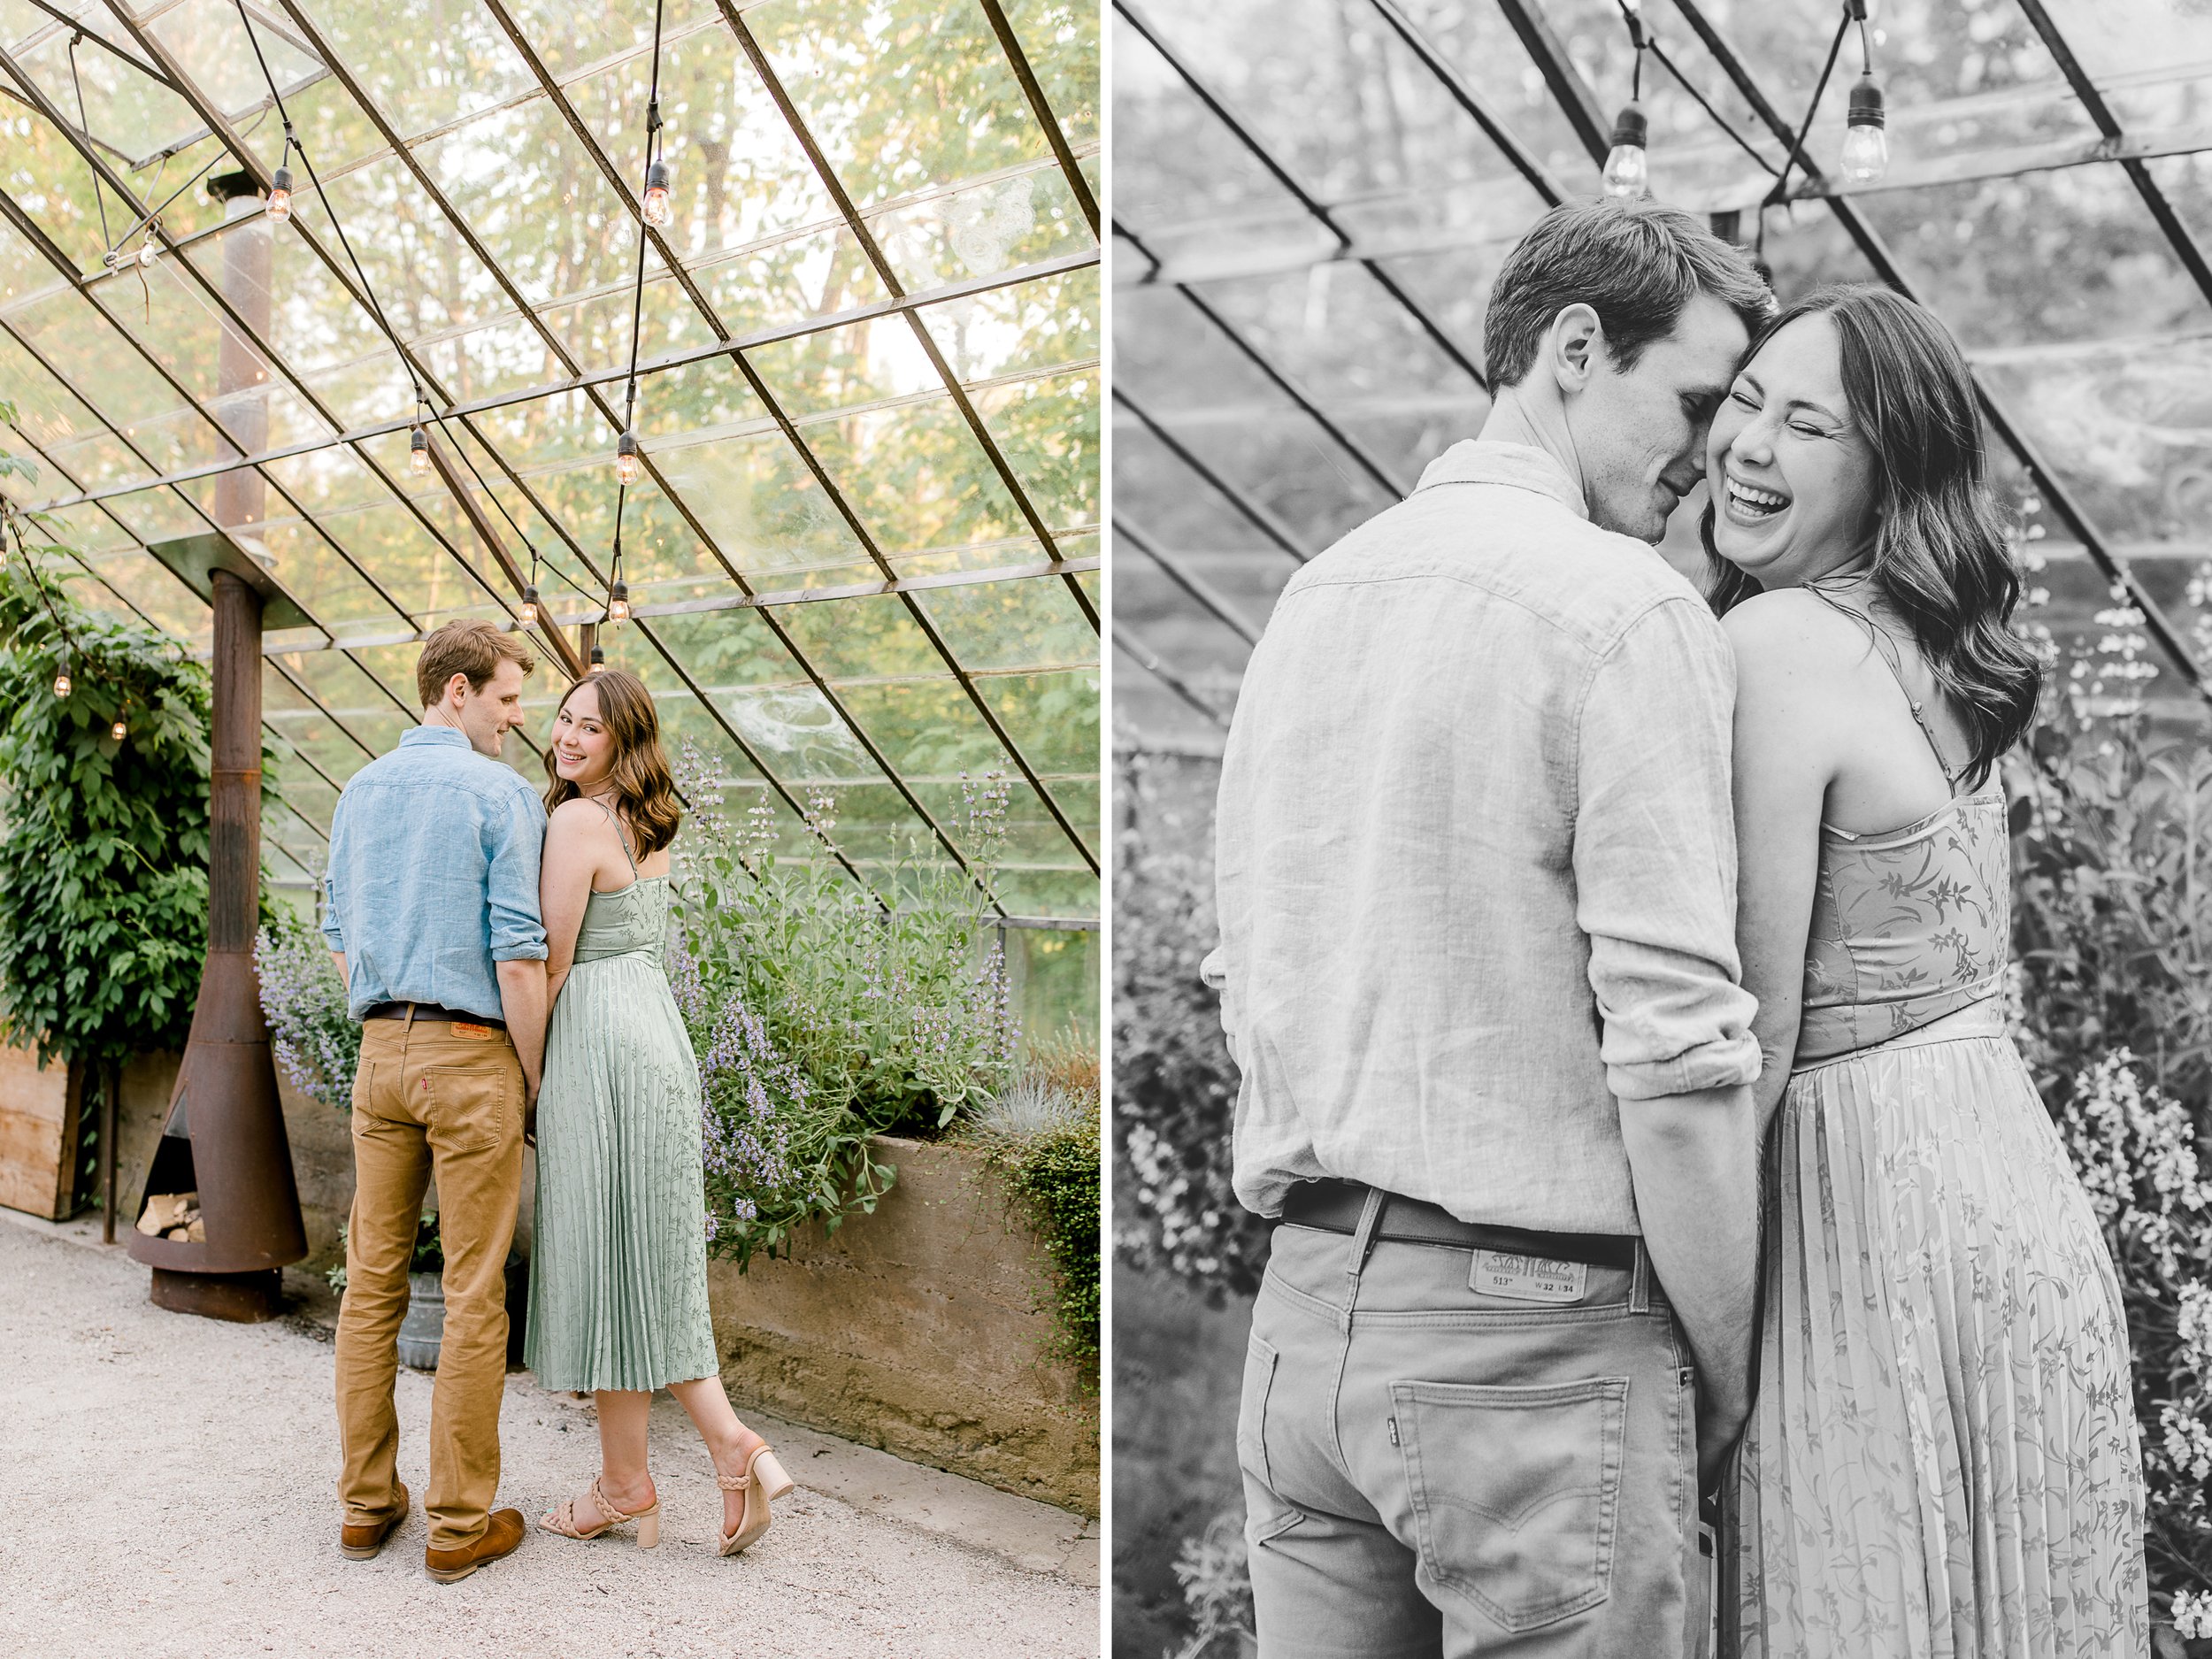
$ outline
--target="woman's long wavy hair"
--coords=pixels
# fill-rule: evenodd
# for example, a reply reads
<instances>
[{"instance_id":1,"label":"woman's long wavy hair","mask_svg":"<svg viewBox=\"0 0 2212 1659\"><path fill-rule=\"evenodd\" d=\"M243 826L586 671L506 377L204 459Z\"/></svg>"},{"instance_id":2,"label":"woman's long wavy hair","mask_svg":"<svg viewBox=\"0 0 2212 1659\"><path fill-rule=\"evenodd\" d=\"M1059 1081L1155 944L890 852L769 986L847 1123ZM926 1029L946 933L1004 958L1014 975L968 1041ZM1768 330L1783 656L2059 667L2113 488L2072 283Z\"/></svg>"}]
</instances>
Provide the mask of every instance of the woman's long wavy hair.
<instances>
[{"instance_id":1,"label":"woman's long wavy hair","mask_svg":"<svg viewBox=\"0 0 2212 1659\"><path fill-rule=\"evenodd\" d=\"M583 688L591 687L596 695L599 718L613 744L611 772L618 809L636 840L636 856L641 859L669 845L674 840L683 815L668 761L661 743L654 700L645 684L633 673L611 667L592 674L570 687L555 716ZM549 741L545 764L550 782L543 799L549 812L582 792L557 773Z\"/></svg>"},{"instance_id":2,"label":"woman's long wavy hair","mask_svg":"<svg viewBox=\"0 0 2212 1659\"><path fill-rule=\"evenodd\" d=\"M1870 578L1877 597L1905 622L1939 687L1951 701L1972 745L1969 773L1984 780L1998 758L2022 736L2033 717L2041 685L2041 667L2009 624L2021 588L1996 503L1985 486L1985 440L1970 372L1954 338L1929 311L1885 288L1849 285L1824 288L1785 309L1752 342L1750 356L1783 328L1807 316L1825 315L1836 328L1848 413L1872 446L1877 518ZM1700 528L1713 574L1711 601L1719 613L1761 590L1755 580L1719 556L1713 537L1716 507L1709 502Z\"/></svg>"}]
</instances>

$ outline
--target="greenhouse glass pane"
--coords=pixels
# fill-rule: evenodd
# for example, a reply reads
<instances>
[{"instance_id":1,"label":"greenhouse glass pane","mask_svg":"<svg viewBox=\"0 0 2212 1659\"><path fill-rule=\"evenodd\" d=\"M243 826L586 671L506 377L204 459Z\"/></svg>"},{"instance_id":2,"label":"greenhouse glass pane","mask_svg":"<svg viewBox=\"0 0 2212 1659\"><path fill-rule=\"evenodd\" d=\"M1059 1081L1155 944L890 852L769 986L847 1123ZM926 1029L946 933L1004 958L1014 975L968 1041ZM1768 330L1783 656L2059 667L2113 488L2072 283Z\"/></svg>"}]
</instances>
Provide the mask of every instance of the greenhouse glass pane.
<instances>
[{"instance_id":1,"label":"greenhouse glass pane","mask_svg":"<svg viewBox=\"0 0 2212 1659\"><path fill-rule=\"evenodd\" d=\"M887 555L1019 536L1025 525L1017 505L949 398L941 396L804 427L803 435Z\"/></svg>"},{"instance_id":2,"label":"greenhouse glass pane","mask_svg":"<svg viewBox=\"0 0 2212 1659\"><path fill-rule=\"evenodd\" d=\"M1100 355L1098 270L1090 266L920 309L919 314L957 378L964 384L1053 368L1096 364Z\"/></svg>"},{"instance_id":3,"label":"greenhouse glass pane","mask_svg":"<svg viewBox=\"0 0 2212 1659\"><path fill-rule=\"evenodd\" d=\"M524 0L507 8L519 29L557 80L565 81L588 67L619 55L650 51L654 12L646 7L608 5L602 0ZM678 42L719 16L712 0L667 0L661 13L664 43Z\"/></svg>"},{"instance_id":4,"label":"greenhouse glass pane","mask_svg":"<svg viewBox=\"0 0 2212 1659\"><path fill-rule=\"evenodd\" d=\"M1057 166L1048 162L870 218L868 226L904 288L915 292L1036 264L1095 246L1081 211Z\"/></svg>"},{"instance_id":5,"label":"greenhouse glass pane","mask_svg":"<svg viewBox=\"0 0 2212 1659\"><path fill-rule=\"evenodd\" d=\"M1097 664L1100 637L1080 613L1061 581L1049 576L933 588L916 597L962 666L972 672Z\"/></svg>"},{"instance_id":6,"label":"greenhouse glass pane","mask_svg":"<svg viewBox=\"0 0 2212 1659\"><path fill-rule=\"evenodd\" d=\"M338 60L347 67L388 123L403 134L420 133L489 107L534 84L527 69L487 10L474 0L415 0L398 9L379 0L315 0L304 8Z\"/></svg>"},{"instance_id":7,"label":"greenhouse glass pane","mask_svg":"<svg viewBox=\"0 0 2212 1659\"><path fill-rule=\"evenodd\" d=\"M2170 329L2196 331L2212 328L2212 307L2188 276L2137 195L2115 166L2108 165L1866 197L1860 209L1885 238L1922 299L1954 326L1967 348L2102 339Z\"/></svg>"},{"instance_id":8,"label":"greenhouse glass pane","mask_svg":"<svg viewBox=\"0 0 2212 1659\"><path fill-rule=\"evenodd\" d=\"M1064 0L1010 0L1002 8L1071 148L1079 150L1099 142L1098 91L1100 78L1100 8Z\"/></svg>"},{"instance_id":9,"label":"greenhouse glass pane","mask_svg":"<svg viewBox=\"0 0 2212 1659\"><path fill-rule=\"evenodd\" d=\"M2140 552L2146 544L2181 543L2212 551L2212 335L2185 339L2136 339L2054 349L1985 349L1977 354L1977 365L2105 536Z\"/></svg>"}]
</instances>

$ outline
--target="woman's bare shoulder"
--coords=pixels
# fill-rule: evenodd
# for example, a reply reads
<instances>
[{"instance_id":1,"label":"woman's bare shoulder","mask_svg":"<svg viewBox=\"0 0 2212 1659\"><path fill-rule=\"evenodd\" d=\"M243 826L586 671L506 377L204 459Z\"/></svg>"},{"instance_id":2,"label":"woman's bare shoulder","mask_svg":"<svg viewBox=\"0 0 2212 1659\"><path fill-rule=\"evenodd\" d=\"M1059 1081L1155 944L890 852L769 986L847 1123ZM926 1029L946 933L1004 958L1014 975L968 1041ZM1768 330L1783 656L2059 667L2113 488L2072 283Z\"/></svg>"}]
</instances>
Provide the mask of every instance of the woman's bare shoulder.
<instances>
[{"instance_id":1,"label":"woman's bare shoulder","mask_svg":"<svg viewBox=\"0 0 2212 1659\"><path fill-rule=\"evenodd\" d=\"M608 812L595 803L580 796L572 796L560 803L549 817L548 844L552 844L557 839L564 844L579 844L592 839L608 840L613 834L612 823Z\"/></svg>"}]
</instances>

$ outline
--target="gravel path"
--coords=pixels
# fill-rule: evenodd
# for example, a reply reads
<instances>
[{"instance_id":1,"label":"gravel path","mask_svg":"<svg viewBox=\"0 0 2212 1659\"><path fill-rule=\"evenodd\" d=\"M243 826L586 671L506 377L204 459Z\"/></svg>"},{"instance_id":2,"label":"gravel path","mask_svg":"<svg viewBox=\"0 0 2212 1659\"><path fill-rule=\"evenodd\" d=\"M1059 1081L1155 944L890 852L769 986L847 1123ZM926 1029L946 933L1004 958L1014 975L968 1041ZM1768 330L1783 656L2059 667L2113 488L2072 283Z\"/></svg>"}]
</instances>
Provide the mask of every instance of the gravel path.
<instances>
[{"instance_id":1,"label":"gravel path","mask_svg":"<svg viewBox=\"0 0 2212 1659\"><path fill-rule=\"evenodd\" d=\"M296 1324L233 1326L157 1310L147 1299L147 1271L123 1255L17 1225L0 1225L0 1655L258 1655L603 1656L621 1655L1089 1655L1100 1651L1096 1589L977 1550L827 1496L799 1456L786 1455L802 1486L777 1508L774 1531L742 1557L718 1559L710 1540L720 1509L707 1457L672 1400L656 1398L652 1456L664 1509L662 1543L652 1552L611 1540L574 1544L533 1529L516 1555L450 1586L435 1584L422 1571L430 1376L400 1371L401 1476L416 1497L410 1517L377 1560L357 1563L339 1555L332 1348ZM502 1424L503 1471L499 1499L531 1517L589 1481L597 1444L589 1406L543 1392L519 1371L509 1377Z\"/></svg>"}]
</instances>

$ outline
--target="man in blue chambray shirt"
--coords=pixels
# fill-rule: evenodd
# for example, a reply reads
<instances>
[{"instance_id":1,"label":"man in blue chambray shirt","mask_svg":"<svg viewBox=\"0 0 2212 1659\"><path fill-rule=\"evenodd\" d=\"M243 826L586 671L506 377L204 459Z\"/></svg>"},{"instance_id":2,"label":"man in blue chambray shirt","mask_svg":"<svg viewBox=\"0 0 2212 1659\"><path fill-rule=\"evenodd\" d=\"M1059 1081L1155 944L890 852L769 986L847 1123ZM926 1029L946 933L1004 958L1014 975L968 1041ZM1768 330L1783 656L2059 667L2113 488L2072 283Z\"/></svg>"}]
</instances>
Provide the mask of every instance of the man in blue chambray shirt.
<instances>
[{"instance_id":1,"label":"man in blue chambray shirt","mask_svg":"<svg viewBox=\"0 0 2212 1659\"><path fill-rule=\"evenodd\" d=\"M423 723L347 783L333 821L324 930L365 1032L351 1103L357 1187L349 1219L346 1286L336 1339L336 1395L342 1449L341 1549L356 1559L373 1558L406 1512L410 1495L396 1479L397 1424L392 1396L419 1207L434 1169L439 1191L445 1319L432 1413L426 1570L449 1582L513 1551L524 1533L518 1509L489 1510L501 1469L497 1431L509 1340L503 1272L517 1217L526 1123L538 1088L548 1005L539 875L546 814L531 785L498 758L507 733L522 726L521 689L534 664L521 638L477 619L442 626L426 641L417 666Z\"/></svg>"}]
</instances>

